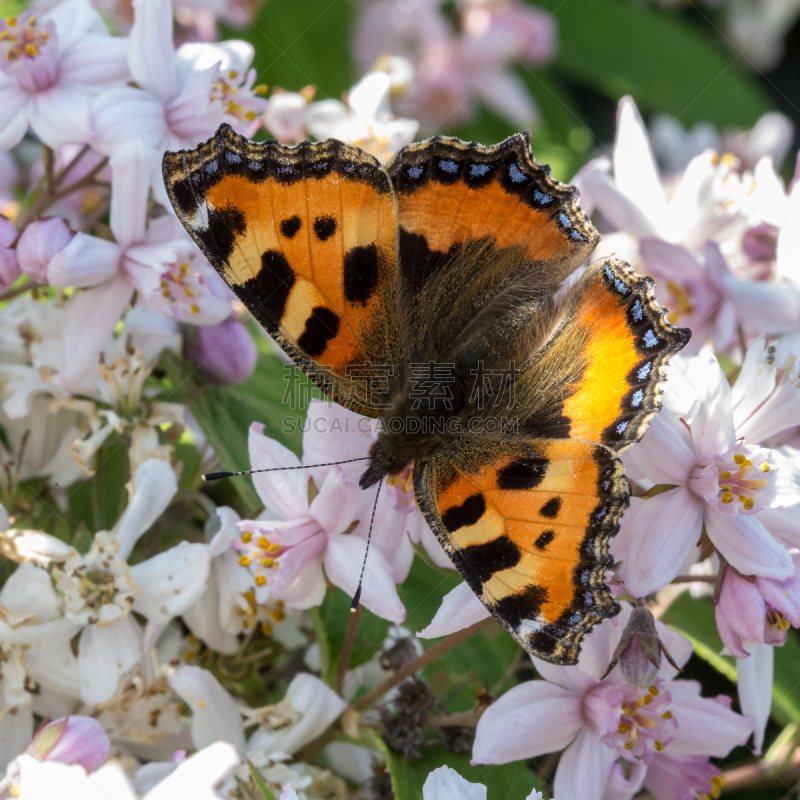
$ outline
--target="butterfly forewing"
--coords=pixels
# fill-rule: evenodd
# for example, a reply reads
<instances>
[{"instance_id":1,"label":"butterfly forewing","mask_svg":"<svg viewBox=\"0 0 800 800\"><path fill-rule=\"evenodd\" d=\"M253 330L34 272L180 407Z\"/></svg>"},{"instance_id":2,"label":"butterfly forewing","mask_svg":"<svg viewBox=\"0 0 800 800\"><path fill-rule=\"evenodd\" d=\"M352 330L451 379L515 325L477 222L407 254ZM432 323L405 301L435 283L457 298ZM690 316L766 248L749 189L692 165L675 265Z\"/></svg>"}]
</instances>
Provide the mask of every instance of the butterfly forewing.
<instances>
[{"instance_id":1,"label":"butterfly forewing","mask_svg":"<svg viewBox=\"0 0 800 800\"><path fill-rule=\"evenodd\" d=\"M162 165L169 198L184 226L231 288L261 324L330 396L353 410L375 417L378 412L366 401L364 379L359 366L396 364L398 360L395 309L396 250L397 230L394 194L387 173L368 153L334 140L290 148L273 141L254 144L223 125L214 137L194 150L166 154Z\"/></svg>"}]
</instances>

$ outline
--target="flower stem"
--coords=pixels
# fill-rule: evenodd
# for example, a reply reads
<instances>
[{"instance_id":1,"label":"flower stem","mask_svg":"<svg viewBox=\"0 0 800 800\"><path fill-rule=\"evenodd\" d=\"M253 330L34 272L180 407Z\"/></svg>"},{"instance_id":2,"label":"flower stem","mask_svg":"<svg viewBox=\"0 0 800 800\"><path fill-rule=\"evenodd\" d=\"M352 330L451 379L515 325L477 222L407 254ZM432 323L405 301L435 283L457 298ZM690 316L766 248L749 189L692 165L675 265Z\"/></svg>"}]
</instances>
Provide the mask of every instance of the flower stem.
<instances>
[{"instance_id":1,"label":"flower stem","mask_svg":"<svg viewBox=\"0 0 800 800\"><path fill-rule=\"evenodd\" d=\"M351 613L346 631L341 653L338 664L335 687L338 694L342 695L344 681L351 658L357 628L361 613L361 606L359 606Z\"/></svg>"},{"instance_id":2,"label":"flower stem","mask_svg":"<svg viewBox=\"0 0 800 800\"><path fill-rule=\"evenodd\" d=\"M41 285L31 280L27 280L19 285L11 287L4 292L0 294L0 302L7 301L36 288Z\"/></svg>"},{"instance_id":3,"label":"flower stem","mask_svg":"<svg viewBox=\"0 0 800 800\"><path fill-rule=\"evenodd\" d=\"M477 633L495 624L494 618L490 617L469 627L454 633L435 645L407 664L379 685L357 699L351 706L352 710L362 711L376 702L385 694L409 676L422 669Z\"/></svg>"}]
</instances>

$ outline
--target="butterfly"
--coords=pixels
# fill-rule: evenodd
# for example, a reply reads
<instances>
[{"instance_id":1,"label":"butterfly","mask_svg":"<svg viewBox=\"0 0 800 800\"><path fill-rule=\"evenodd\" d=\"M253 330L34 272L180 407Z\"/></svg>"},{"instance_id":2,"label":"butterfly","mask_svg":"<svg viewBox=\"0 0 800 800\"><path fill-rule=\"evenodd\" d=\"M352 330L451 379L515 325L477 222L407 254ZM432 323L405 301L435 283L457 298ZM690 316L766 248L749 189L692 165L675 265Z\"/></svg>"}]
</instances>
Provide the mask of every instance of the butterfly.
<instances>
[{"instance_id":1,"label":"butterfly","mask_svg":"<svg viewBox=\"0 0 800 800\"><path fill-rule=\"evenodd\" d=\"M576 188L552 180L549 168L534 161L527 132L488 147L440 136L403 148L385 167L361 149L333 140L287 147L275 141L250 142L223 124L214 137L192 150L165 153L162 172L170 200L183 225L221 276L270 335L329 397L353 411L382 421L360 484L365 489L413 464L415 499L432 530L472 590L522 647L539 658L558 664L575 664L584 634L620 610L605 582L612 563L608 545L629 502L629 488L618 453L640 439L659 406L665 363L689 341L689 330L672 326L654 296L652 282L613 257L590 264L576 280L573 274L590 256L600 236L579 206Z\"/></svg>"}]
</instances>

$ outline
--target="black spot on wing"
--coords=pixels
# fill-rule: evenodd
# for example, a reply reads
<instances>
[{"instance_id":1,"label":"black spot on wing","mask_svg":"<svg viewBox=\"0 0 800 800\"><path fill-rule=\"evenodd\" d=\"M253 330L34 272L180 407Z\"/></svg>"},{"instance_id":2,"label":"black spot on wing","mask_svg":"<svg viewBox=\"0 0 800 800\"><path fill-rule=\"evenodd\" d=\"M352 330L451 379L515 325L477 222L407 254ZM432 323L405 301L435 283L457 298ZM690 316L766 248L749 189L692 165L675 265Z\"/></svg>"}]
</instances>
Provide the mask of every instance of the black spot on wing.
<instances>
[{"instance_id":1,"label":"black spot on wing","mask_svg":"<svg viewBox=\"0 0 800 800\"><path fill-rule=\"evenodd\" d=\"M346 300L352 304L358 304L365 305L377 287L379 276L379 256L377 247L374 243L370 245L354 247L345 254L344 263L344 293Z\"/></svg>"},{"instance_id":2,"label":"black spot on wing","mask_svg":"<svg viewBox=\"0 0 800 800\"><path fill-rule=\"evenodd\" d=\"M326 240L335 233L337 226L336 220L331 216L320 216L315 219L314 226L314 231L318 239L322 241Z\"/></svg>"},{"instance_id":3,"label":"black spot on wing","mask_svg":"<svg viewBox=\"0 0 800 800\"><path fill-rule=\"evenodd\" d=\"M512 462L498 471L497 484L499 489L508 491L532 489L539 485L544 479L548 463L547 459L534 457L519 459Z\"/></svg>"},{"instance_id":4,"label":"black spot on wing","mask_svg":"<svg viewBox=\"0 0 800 800\"><path fill-rule=\"evenodd\" d=\"M529 619L534 620L538 618L541 607L548 597L548 592L546 588L532 584L521 591L491 602L493 612L507 622L515 630L523 620Z\"/></svg>"},{"instance_id":5,"label":"black spot on wing","mask_svg":"<svg viewBox=\"0 0 800 800\"><path fill-rule=\"evenodd\" d=\"M553 497L543 504L539 511L539 515L549 519L555 519L560 511L562 505L562 501L560 497Z\"/></svg>"},{"instance_id":6,"label":"black spot on wing","mask_svg":"<svg viewBox=\"0 0 800 800\"><path fill-rule=\"evenodd\" d=\"M262 270L241 286L233 286L236 293L259 321L272 332L283 314L287 299L295 281L295 275L284 255L280 251L268 250L262 254Z\"/></svg>"},{"instance_id":7,"label":"black spot on wing","mask_svg":"<svg viewBox=\"0 0 800 800\"><path fill-rule=\"evenodd\" d=\"M298 344L311 358L316 358L324 352L329 341L335 337L338 332L340 323L339 317L330 309L324 306L316 306L306 321L304 330L298 339Z\"/></svg>"},{"instance_id":8,"label":"black spot on wing","mask_svg":"<svg viewBox=\"0 0 800 800\"><path fill-rule=\"evenodd\" d=\"M492 541L470 546L455 552L451 557L456 567L461 571L470 587L477 593L481 593L481 585L490 579L494 573L515 567L519 562L521 557L521 552L515 543L506 536L502 535Z\"/></svg>"},{"instance_id":9,"label":"black spot on wing","mask_svg":"<svg viewBox=\"0 0 800 800\"><path fill-rule=\"evenodd\" d=\"M469 497L460 505L451 507L442 515L442 522L447 530L452 533L462 527L468 527L477 523L486 511L486 504L482 494L476 494Z\"/></svg>"},{"instance_id":10,"label":"black spot on wing","mask_svg":"<svg viewBox=\"0 0 800 800\"><path fill-rule=\"evenodd\" d=\"M540 551L544 551L547 547L553 540L555 538L555 534L552 530L548 530L543 532L536 540L533 545Z\"/></svg>"},{"instance_id":11,"label":"black spot on wing","mask_svg":"<svg viewBox=\"0 0 800 800\"><path fill-rule=\"evenodd\" d=\"M300 218L296 215L281 221L280 226L281 232L283 236L289 239L293 238L301 228L302 222Z\"/></svg>"}]
</instances>

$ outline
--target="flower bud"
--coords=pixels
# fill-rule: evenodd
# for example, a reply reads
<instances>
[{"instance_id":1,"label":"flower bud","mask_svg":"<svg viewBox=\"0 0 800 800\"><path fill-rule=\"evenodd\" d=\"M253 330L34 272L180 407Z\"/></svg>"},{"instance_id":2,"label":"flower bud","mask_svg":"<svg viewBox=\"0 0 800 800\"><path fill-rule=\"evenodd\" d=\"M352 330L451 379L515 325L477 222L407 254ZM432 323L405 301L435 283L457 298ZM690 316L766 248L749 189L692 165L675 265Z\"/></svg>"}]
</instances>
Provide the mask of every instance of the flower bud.
<instances>
[{"instance_id":1,"label":"flower bud","mask_svg":"<svg viewBox=\"0 0 800 800\"><path fill-rule=\"evenodd\" d=\"M82 766L88 772L92 772L99 768L107 759L110 751L110 741L102 726L93 718L82 716L67 716L47 723L40 727L27 749L27 753L40 761L55 761L66 764Z\"/></svg>"},{"instance_id":2,"label":"flower bud","mask_svg":"<svg viewBox=\"0 0 800 800\"><path fill-rule=\"evenodd\" d=\"M17 255L20 269L33 280L39 283L47 283L47 272L49 264L53 257L66 247L70 240L72 235L66 223L61 218L51 218L34 222L26 227L19 240L17 248Z\"/></svg>"},{"instance_id":3,"label":"flower bud","mask_svg":"<svg viewBox=\"0 0 800 800\"><path fill-rule=\"evenodd\" d=\"M773 224L763 223L746 230L742 238L742 249L746 256L753 261L761 262L774 260L776 254L777 240L779 231Z\"/></svg>"},{"instance_id":4,"label":"flower bud","mask_svg":"<svg viewBox=\"0 0 800 800\"><path fill-rule=\"evenodd\" d=\"M20 271L17 259L16 251L10 246L16 238L16 230L13 224L4 217L0 216L0 289L4 289L12 285L20 275Z\"/></svg>"},{"instance_id":5,"label":"flower bud","mask_svg":"<svg viewBox=\"0 0 800 800\"><path fill-rule=\"evenodd\" d=\"M255 344L245 324L232 317L218 324L210 326L198 326L187 332L185 348L186 355L197 365L200 371L208 380L221 385L235 385L247 379L254 371L258 354Z\"/></svg>"}]
</instances>

